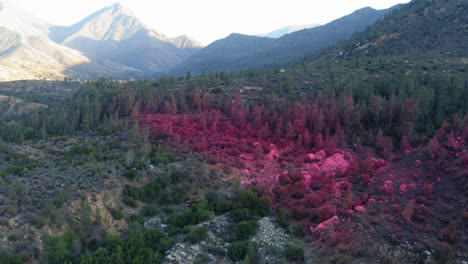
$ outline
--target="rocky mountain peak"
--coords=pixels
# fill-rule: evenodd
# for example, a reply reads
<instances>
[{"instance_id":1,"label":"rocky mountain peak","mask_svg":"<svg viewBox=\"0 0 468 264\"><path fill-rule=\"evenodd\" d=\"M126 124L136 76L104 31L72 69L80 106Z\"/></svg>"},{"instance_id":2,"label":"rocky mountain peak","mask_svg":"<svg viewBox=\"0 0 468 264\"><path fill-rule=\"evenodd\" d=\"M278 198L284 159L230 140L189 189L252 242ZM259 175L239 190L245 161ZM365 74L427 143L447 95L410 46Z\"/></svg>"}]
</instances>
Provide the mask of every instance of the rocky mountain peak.
<instances>
[{"instance_id":1,"label":"rocky mountain peak","mask_svg":"<svg viewBox=\"0 0 468 264\"><path fill-rule=\"evenodd\" d=\"M124 15L131 16L135 16L135 14L130 10L126 8L122 5L119 3L117 2L112 5L104 8L104 9L101 10L103 14L104 12L109 13L114 16L119 16Z\"/></svg>"},{"instance_id":2,"label":"rocky mountain peak","mask_svg":"<svg viewBox=\"0 0 468 264\"><path fill-rule=\"evenodd\" d=\"M43 36L47 35L49 24L41 19L31 14L25 10L20 6L12 1L0 1L0 25L3 27L22 35L33 36Z\"/></svg>"},{"instance_id":3,"label":"rocky mountain peak","mask_svg":"<svg viewBox=\"0 0 468 264\"><path fill-rule=\"evenodd\" d=\"M200 43L192 38L186 35L182 35L173 39L172 43L178 47L179 48L184 48L182 49L189 48L202 48L204 45Z\"/></svg>"}]
</instances>

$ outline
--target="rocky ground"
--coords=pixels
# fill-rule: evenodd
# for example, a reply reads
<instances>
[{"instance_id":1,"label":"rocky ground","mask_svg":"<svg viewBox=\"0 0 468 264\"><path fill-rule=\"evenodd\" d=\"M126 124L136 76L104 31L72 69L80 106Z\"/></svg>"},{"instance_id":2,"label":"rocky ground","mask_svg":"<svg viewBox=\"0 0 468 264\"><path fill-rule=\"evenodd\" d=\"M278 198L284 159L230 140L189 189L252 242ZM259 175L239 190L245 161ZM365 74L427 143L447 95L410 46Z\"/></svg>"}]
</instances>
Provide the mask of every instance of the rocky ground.
<instances>
[{"instance_id":1,"label":"rocky ground","mask_svg":"<svg viewBox=\"0 0 468 264\"><path fill-rule=\"evenodd\" d=\"M197 244L191 244L188 242L179 242L175 244L165 257L163 263L172 264L209 263L233 263L227 256L228 247L232 243L228 242L230 221L226 215L222 215L211 220L192 227L195 229L203 226L208 228L208 239ZM258 249L258 256L267 263L285 263L282 257L284 248L287 244L292 242L292 238L281 228L276 225L271 217L264 217L258 221L258 229L256 234L250 240L257 243ZM152 222L152 219L148 219L146 223Z\"/></svg>"}]
</instances>

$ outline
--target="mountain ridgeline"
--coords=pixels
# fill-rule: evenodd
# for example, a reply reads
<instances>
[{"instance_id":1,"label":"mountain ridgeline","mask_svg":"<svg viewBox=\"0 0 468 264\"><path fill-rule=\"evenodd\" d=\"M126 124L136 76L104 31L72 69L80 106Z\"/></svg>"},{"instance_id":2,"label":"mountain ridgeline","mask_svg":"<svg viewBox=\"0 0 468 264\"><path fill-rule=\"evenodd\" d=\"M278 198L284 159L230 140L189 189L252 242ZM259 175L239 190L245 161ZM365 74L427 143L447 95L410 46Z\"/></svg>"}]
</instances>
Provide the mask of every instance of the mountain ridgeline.
<instances>
[{"instance_id":1,"label":"mountain ridgeline","mask_svg":"<svg viewBox=\"0 0 468 264\"><path fill-rule=\"evenodd\" d=\"M352 36L354 33L362 31L376 22L392 9L381 10L377 10L367 7L356 11L351 14L338 19L322 26L297 31L283 36L277 39L236 34L232 34L226 38L214 42L203 49L198 53L192 56L175 68L172 72L179 73L186 71L200 72L219 70L237 70L276 64L284 63L297 58L312 54L320 50L331 46Z\"/></svg>"},{"instance_id":2,"label":"mountain ridgeline","mask_svg":"<svg viewBox=\"0 0 468 264\"><path fill-rule=\"evenodd\" d=\"M131 11L127 10L119 4L115 4L99 11L93 14L81 21L68 27L55 26L51 27L50 32L51 39L60 44L80 51L90 58L102 58L149 73L162 72L173 67L197 51L202 45L186 36L182 36L175 38L170 38L144 25L133 15Z\"/></svg>"},{"instance_id":3,"label":"mountain ridgeline","mask_svg":"<svg viewBox=\"0 0 468 264\"><path fill-rule=\"evenodd\" d=\"M291 27L282 28L277 32L272 32L271 36L276 38L251 36L233 33L226 38L216 41L204 48L200 43L185 35L173 38L167 36L145 25L131 12L118 3L104 8L70 26L62 26L52 25L28 13L11 1L0 1L0 7L0 69L0 80L40 79L59 80L66 78L93 79L103 77L114 79L147 78L166 73L184 73L188 71L199 73L204 71L235 70L284 63L297 58L312 54L321 49L334 45L373 24L385 14L388 10L375 10L371 8L365 8L322 26L310 25L299 31Z\"/></svg>"},{"instance_id":4,"label":"mountain ridgeline","mask_svg":"<svg viewBox=\"0 0 468 264\"><path fill-rule=\"evenodd\" d=\"M279 38L287 34L306 29L308 29L320 26L320 24L310 24L306 25L291 25L277 29L266 34L260 34L256 36L264 37L275 38Z\"/></svg>"},{"instance_id":5,"label":"mountain ridgeline","mask_svg":"<svg viewBox=\"0 0 468 264\"><path fill-rule=\"evenodd\" d=\"M151 77L158 72L164 72L173 67L201 48L201 44L186 36L170 38L144 25L129 11L117 4L107 7L89 16L76 24L66 27L52 25L27 12L12 1L0 1L0 77L1 81L32 79L62 80L66 78L94 79L101 77L120 79Z\"/></svg>"},{"instance_id":6,"label":"mountain ridgeline","mask_svg":"<svg viewBox=\"0 0 468 264\"><path fill-rule=\"evenodd\" d=\"M26 12L11 1L0 1L0 81L28 79L61 80L65 78L82 79L92 79L103 77L112 79L153 78L163 74L183 74L187 72L198 73L214 71L237 71L255 68L276 67L310 58L330 61L339 58L350 58L363 55L367 56L413 54L422 53L443 54L461 59L466 58L468 37L466 1L460 0L447 1L437 0L415 0L405 5L399 5L383 10L376 10L369 7L357 10L353 13L321 26L311 25L302 27L312 27L296 31L294 27L286 27L266 35L272 37L253 36L234 33L205 47L188 36L169 37L145 25L130 11L119 4L115 4L104 8L70 26L60 26L52 25Z\"/></svg>"},{"instance_id":7,"label":"mountain ridgeline","mask_svg":"<svg viewBox=\"0 0 468 264\"><path fill-rule=\"evenodd\" d=\"M466 58L468 51L468 9L468 5L466 1L460 0L447 1L443 0L415 0L405 5L388 15L385 19L380 21L366 31L356 34L351 38L336 46L321 52L318 57L322 60L327 60L331 58L353 58L361 56L368 56L372 57L383 56L399 56L405 54L414 54L420 58L434 55L461 59Z\"/></svg>"}]
</instances>

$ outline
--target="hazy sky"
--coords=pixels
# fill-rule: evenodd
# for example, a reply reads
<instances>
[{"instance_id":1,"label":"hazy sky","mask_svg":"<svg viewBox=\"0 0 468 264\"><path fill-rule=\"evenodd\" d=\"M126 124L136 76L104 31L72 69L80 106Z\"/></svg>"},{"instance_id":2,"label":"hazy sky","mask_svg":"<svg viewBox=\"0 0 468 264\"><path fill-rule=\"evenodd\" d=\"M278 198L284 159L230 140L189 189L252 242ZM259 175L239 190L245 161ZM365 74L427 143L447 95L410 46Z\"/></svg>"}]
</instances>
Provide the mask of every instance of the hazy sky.
<instances>
[{"instance_id":1,"label":"hazy sky","mask_svg":"<svg viewBox=\"0 0 468 264\"><path fill-rule=\"evenodd\" d=\"M218 0L119 0L121 4L134 12L141 21L159 32L171 37L186 34L205 44L224 37L233 32L247 34L255 34L266 33L287 25L317 24L323 24L350 13L355 10L366 6L370 6L377 9L387 8L396 4L409 2L409 0L285 0L281 1L275 0ZM51 23L59 25L70 25L82 19L88 15L106 6L113 4L117 0L13 0L36 15Z\"/></svg>"}]
</instances>

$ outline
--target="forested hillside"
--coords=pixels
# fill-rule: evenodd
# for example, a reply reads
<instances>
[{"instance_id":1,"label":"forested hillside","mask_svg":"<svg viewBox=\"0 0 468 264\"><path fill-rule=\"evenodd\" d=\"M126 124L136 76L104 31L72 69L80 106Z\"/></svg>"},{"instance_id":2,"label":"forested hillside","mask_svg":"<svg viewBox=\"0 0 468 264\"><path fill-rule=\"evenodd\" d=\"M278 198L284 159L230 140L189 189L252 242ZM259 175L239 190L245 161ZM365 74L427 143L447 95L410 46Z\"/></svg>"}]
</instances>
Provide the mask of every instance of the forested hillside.
<instances>
[{"instance_id":1,"label":"forested hillside","mask_svg":"<svg viewBox=\"0 0 468 264\"><path fill-rule=\"evenodd\" d=\"M413 54L419 57L437 56L455 58L459 57L466 58L467 50L466 44L468 40L468 30L467 26L468 22L468 7L466 1L420 0L411 2L394 11L383 20L364 32L357 34L342 44L332 48L330 54L339 57L351 57L363 55L368 56L377 56L388 55L395 56L403 54ZM325 55L330 51L324 51Z\"/></svg>"},{"instance_id":2,"label":"forested hillside","mask_svg":"<svg viewBox=\"0 0 468 264\"><path fill-rule=\"evenodd\" d=\"M1 84L0 90L7 112L0 116L0 263L352 263L465 263L468 259L468 213L466 207L468 194L468 78L465 47L456 39L463 39L464 1L416 0L395 11L373 27L347 41L313 56L302 58L277 69L254 69L242 72L212 72L198 75L168 76L150 80L121 81L101 79L83 82L17 82ZM419 42L397 20L406 22L408 28L427 26L433 30L419 33ZM398 37L373 41L396 32ZM441 40L442 35L452 42ZM393 50L394 45L403 50Z\"/></svg>"}]
</instances>

